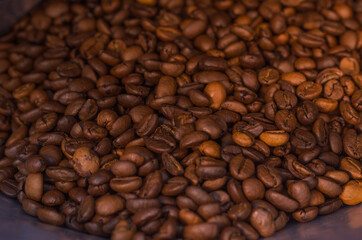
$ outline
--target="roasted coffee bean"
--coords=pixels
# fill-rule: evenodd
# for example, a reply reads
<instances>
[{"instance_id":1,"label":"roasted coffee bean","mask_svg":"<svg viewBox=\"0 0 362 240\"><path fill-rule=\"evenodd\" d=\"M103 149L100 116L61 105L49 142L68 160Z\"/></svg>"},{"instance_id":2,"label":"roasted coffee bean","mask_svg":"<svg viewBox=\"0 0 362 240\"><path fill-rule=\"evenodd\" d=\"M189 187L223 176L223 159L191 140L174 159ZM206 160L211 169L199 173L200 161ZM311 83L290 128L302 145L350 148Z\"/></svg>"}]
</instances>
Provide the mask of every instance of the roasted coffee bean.
<instances>
[{"instance_id":1,"label":"roasted coffee bean","mask_svg":"<svg viewBox=\"0 0 362 240\"><path fill-rule=\"evenodd\" d=\"M98 198L95 204L95 210L97 214L104 216L108 216L113 214L123 209L124 207L124 202L122 198L116 195L105 195L99 198Z\"/></svg>"},{"instance_id":2,"label":"roasted coffee bean","mask_svg":"<svg viewBox=\"0 0 362 240\"><path fill-rule=\"evenodd\" d=\"M318 213L318 208L316 207L309 207L302 209L298 210L292 214L293 217L296 221L301 222L308 222L313 220L313 219L317 217Z\"/></svg>"},{"instance_id":3,"label":"roasted coffee bean","mask_svg":"<svg viewBox=\"0 0 362 240\"><path fill-rule=\"evenodd\" d=\"M65 167L59 166L56 166L52 167L48 167L46 170L46 175L53 179L57 181L74 181L79 179L79 176L73 169Z\"/></svg>"},{"instance_id":4,"label":"roasted coffee bean","mask_svg":"<svg viewBox=\"0 0 362 240\"><path fill-rule=\"evenodd\" d=\"M357 134L357 132L353 129L348 129L345 133L343 137L343 143L344 151L351 157L356 159L360 159L362 155L362 147L361 143L362 139L362 134Z\"/></svg>"},{"instance_id":5,"label":"roasted coffee bean","mask_svg":"<svg viewBox=\"0 0 362 240\"><path fill-rule=\"evenodd\" d=\"M114 178L110 181L110 186L114 191L122 193L123 192L132 192L140 188L142 184L142 179L139 177L136 176L132 177Z\"/></svg>"},{"instance_id":6,"label":"roasted coffee bean","mask_svg":"<svg viewBox=\"0 0 362 240\"><path fill-rule=\"evenodd\" d=\"M167 153L163 153L162 156L162 162L167 172L174 176L178 176L183 174L184 172L184 170L181 164L171 155Z\"/></svg>"},{"instance_id":7,"label":"roasted coffee bean","mask_svg":"<svg viewBox=\"0 0 362 240\"><path fill-rule=\"evenodd\" d=\"M350 176L355 179L360 180L362 179L362 164L355 159L348 157L346 157L342 159L340 163L340 168L348 173L349 173Z\"/></svg>"},{"instance_id":8,"label":"roasted coffee bean","mask_svg":"<svg viewBox=\"0 0 362 240\"><path fill-rule=\"evenodd\" d=\"M242 188L245 196L249 201L251 201L263 198L265 193L265 188L263 184L259 179L255 178L247 178L249 179L245 179L242 184Z\"/></svg>"},{"instance_id":9,"label":"roasted coffee bean","mask_svg":"<svg viewBox=\"0 0 362 240\"><path fill-rule=\"evenodd\" d=\"M126 177L135 175L137 171L137 167L136 166L133 162L129 161L117 161L111 165L111 170L114 175L118 177Z\"/></svg>"},{"instance_id":10,"label":"roasted coffee bean","mask_svg":"<svg viewBox=\"0 0 362 240\"><path fill-rule=\"evenodd\" d=\"M318 179L317 189L326 195L331 198L336 197L342 192L342 187L332 179L331 179L327 177L320 176L316 178Z\"/></svg>"},{"instance_id":11,"label":"roasted coffee bean","mask_svg":"<svg viewBox=\"0 0 362 240\"><path fill-rule=\"evenodd\" d=\"M281 185L282 183L282 178L279 173L274 167L266 165L262 165L262 164L257 166L257 175L258 179L260 179L266 187L273 188L275 188Z\"/></svg>"},{"instance_id":12,"label":"roasted coffee bean","mask_svg":"<svg viewBox=\"0 0 362 240\"><path fill-rule=\"evenodd\" d=\"M277 208L286 212L293 212L299 207L299 203L296 201L287 196L275 191L271 189L265 192L265 198Z\"/></svg>"},{"instance_id":13,"label":"roasted coffee bean","mask_svg":"<svg viewBox=\"0 0 362 240\"><path fill-rule=\"evenodd\" d=\"M188 225L184 228L184 232L183 233L185 237L185 238L192 239L212 239L218 236L218 226L214 223L197 223L199 224Z\"/></svg>"},{"instance_id":14,"label":"roasted coffee bean","mask_svg":"<svg viewBox=\"0 0 362 240\"><path fill-rule=\"evenodd\" d=\"M262 208L257 207L252 210L250 217L250 222L253 227L258 231L261 236L266 237L273 235L276 230L275 228L275 224L271 214L266 210Z\"/></svg>"},{"instance_id":15,"label":"roasted coffee bean","mask_svg":"<svg viewBox=\"0 0 362 240\"><path fill-rule=\"evenodd\" d=\"M359 204L362 200L361 194L362 190L362 181L358 180L350 180L345 186L344 184L343 190L339 197L343 202L345 204L350 205L354 205Z\"/></svg>"},{"instance_id":16,"label":"roasted coffee bean","mask_svg":"<svg viewBox=\"0 0 362 240\"><path fill-rule=\"evenodd\" d=\"M326 202L319 206L319 213L320 215L324 215L332 213L338 210L343 204L342 200L338 198L334 198Z\"/></svg>"},{"instance_id":17,"label":"roasted coffee bean","mask_svg":"<svg viewBox=\"0 0 362 240\"><path fill-rule=\"evenodd\" d=\"M22 202L22 206L24 211L29 215L36 217L37 215L37 209L41 207L41 206L42 205L37 202L30 199L24 199Z\"/></svg>"},{"instance_id":18,"label":"roasted coffee bean","mask_svg":"<svg viewBox=\"0 0 362 240\"><path fill-rule=\"evenodd\" d=\"M287 143L289 139L289 134L287 133L283 130L278 130L274 131L268 131L264 132L259 136L262 141L268 145L268 146L273 147L281 146Z\"/></svg>"},{"instance_id":19,"label":"roasted coffee bean","mask_svg":"<svg viewBox=\"0 0 362 240\"><path fill-rule=\"evenodd\" d=\"M316 144L317 143L315 138L313 134L307 131L300 129L296 129L291 137L291 143L293 147L304 150L312 149Z\"/></svg>"},{"instance_id":20,"label":"roasted coffee bean","mask_svg":"<svg viewBox=\"0 0 362 240\"><path fill-rule=\"evenodd\" d=\"M39 207L36 211L38 218L42 221L46 223L58 226L64 225L65 219L64 215L58 212L54 209L53 208L49 208Z\"/></svg>"},{"instance_id":21,"label":"roasted coffee bean","mask_svg":"<svg viewBox=\"0 0 362 240\"><path fill-rule=\"evenodd\" d=\"M278 128L284 130L288 132L292 132L297 126L297 120L293 113L287 110L280 110L275 114L275 118L274 120Z\"/></svg>"},{"instance_id":22,"label":"roasted coffee bean","mask_svg":"<svg viewBox=\"0 0 362 240\"><path fill-rule=\"evenodd\" d=\"M81 147L76 150L73 156L74 166L74 168L80 176L86 177L97 171L99 168L100 163L99 158L91 149L85 147Z\"/></svg>"},{"instance_id":23,"label":"roasted coffee bean","mask_svg":"<svg viewBox=\"0 0 362 240\"><path fill-rule=\"evenodd\" d=\"M143 187L140 189L139 196L142 198L154 198L158 196L162 189L162 176L160 171L157 171L150 173L146 176Z\"/></svg>"},{"instance_id":24,"label":"roasted coffee bean","mask_svg":"<svg viewBox=\"0 0 362 240\"><path fill-rule=\"evenodd\" d=\"M253 162L254 161L249 160L251 159L245 158L241 155L236 155L238 156L233 157L230 162L229 165L229 169L230 173L234 178L238 180L242 180L246 179L250 177L254 174L255 170L255 166Z\"/></svg>"},{"instance_id":25,"label":"roasted coffee bean","mask_svg":"<svg viewBox=\"0 0 362 240\"><path fill-rule=\"evenodd\" d=\"M304 101L300 107L297 107L297 117L300 123L304 125L312 124L317 118L318 114L318 110L317 106L310 101Z\"/></svg>"},{"instance_id":26,"label":"roasted coffee bean","mask_svg":"<svg viewBox=\"0 0 362 240\"><path fill-rule=\"evenodd\" d=\"M25 192L29 199L31 199L35 201L40 201L42 197L43 193L43 175L40 173L31 173L33 174L29 174L26 179L24 188Z\"/></svg>"},{"instance_id":27,"label":"roasted coffee bean","mask_svg":"<svg viewBox=\"0 0 362 240\"><path fill-rule=\"evenodd\" d=\"M0 184L0 191L5 195L8 197L13 198L17 197L18 190L17 181L10 179L4 179Z\"/></svg>"},{"instance_id":28,"label":"roasted coffee bean","mask_svg":"<svg viewBox=\"0 0 362 240\"><path fill-rule=\"evenodd\" d=\"M288 186L288 194L293 198L299 202L299 206L302 208L307 207L310 201L310 191L308 185L303 181L297 181L290 183Z\"/></svg>"}]
</instances>

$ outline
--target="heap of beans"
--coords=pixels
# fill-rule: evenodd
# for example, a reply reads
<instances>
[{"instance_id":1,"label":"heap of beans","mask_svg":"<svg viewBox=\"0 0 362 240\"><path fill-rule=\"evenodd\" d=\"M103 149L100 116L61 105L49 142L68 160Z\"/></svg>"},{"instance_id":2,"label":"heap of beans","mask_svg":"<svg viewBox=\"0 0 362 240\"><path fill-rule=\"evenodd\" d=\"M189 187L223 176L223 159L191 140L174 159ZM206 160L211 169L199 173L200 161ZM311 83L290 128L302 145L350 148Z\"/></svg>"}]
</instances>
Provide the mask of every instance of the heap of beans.
<instances>
[{"instance_id":1,"label":"heap of beans","mask_svg":"<svg viewBox=\"0 0 362 240\"><path fill-rule=\"evenodd\" d=\"M213 0L77 0L61 1L46 1L13 27L11 32L0 38L0 191L7 196L18 199L27 214L38 217L43 222L118 240L173 239L201 239L242 240L270 236L285 227L288 221L308 222L320 215L332 213L344 205L354 205L362 202L362 75L360 71L362 39L362 1L342 0Z\"/></svg>"}]
</instances>

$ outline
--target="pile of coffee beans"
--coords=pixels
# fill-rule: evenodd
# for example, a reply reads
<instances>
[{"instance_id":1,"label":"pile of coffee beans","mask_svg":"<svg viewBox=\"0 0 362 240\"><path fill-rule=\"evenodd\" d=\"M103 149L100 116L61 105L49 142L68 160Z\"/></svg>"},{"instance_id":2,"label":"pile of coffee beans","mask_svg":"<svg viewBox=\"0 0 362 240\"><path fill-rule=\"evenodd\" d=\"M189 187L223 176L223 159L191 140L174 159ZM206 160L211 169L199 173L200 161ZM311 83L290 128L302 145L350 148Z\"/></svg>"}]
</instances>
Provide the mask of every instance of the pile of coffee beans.
<instances>
[{"instance_id":1,"label":"pile of coffee beans","mask_svg":"<svg viewBox=\"0 0 362 240\"><path fill-rule=\"evenodd\" d=\"M47 223L118 240L175 239L210 240L242 240L270 236L285 227L288 221L308 222L320 215L332 213L344 205L358 205L362 200L362 75L360 70L362 53L362 0L86 0L46 1L15 25L10 33L0 38L0 191L7 196L18 199L26 213Z\"/></svg>"}]
</instances>

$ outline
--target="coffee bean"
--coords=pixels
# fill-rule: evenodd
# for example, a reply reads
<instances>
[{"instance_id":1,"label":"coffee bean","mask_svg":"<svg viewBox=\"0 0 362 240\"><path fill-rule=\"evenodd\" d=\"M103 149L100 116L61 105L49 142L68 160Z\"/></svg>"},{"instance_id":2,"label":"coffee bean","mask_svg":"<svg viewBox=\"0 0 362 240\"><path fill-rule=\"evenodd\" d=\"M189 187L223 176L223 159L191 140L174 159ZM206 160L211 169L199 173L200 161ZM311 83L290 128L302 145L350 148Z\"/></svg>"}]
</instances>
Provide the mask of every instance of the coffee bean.
<instances>
[{"instance_id":1,"label":"coffee bean","mask_svg":"<svg viewBox=\"0 0 362 240\"><path fill-rule=\"evenodd\" d=\"M315 218L317 217L318 213L318 208L316 207L306 207L308 208L298 210L292 214L293 217L296 221L301 222L307 222L311 221Z\"/></svg>"},{"instance_id":2,"label":"coffee bean","mask_svg":"<svg viewBox=\"0 0 362 240\"><path fill-rule=\"evenodd\" d=\"M357 136L357 132L353 129L347 129L343 137L343 144L344 150L351 158L360 159L362 155L362 148L360 143L362 140L362 134L358 134Z\"/></svg>"},{"instance_id":3,"label":"coffee bean","mask_svg":"<svg viewBox=\"0 0 362 240\"><path fill-rule=\"evenodd\" d=\"M24 211L29 215L36 217L37 215L37 209L41 207L41 206L42 205L37 202L30 199L24 199L22 202L22 206Z\"/></svg>"},{"instance_id":4,"label":"coffee bean","mask_svg":"<svg viewBox=\"0 0 362 240\"><path fill-rule=\"evenodd\" d=\"M229 165L229 169L230 173L235 179L242 180L246 179L250 177L254 174L255 170L255 166L253 162L251 160L240 155L236 155L238 156L233 157L230 162Z\"/></svg>"},{"instance_id":5,"label":"coffee bean","mask_svg":"<svg viewBox=\"0 0 362 240\"><path fill-rule=\"evenodd\" d=\"M28 197L29 198L35 201L40 201L42 197L43 193L43 175L40 173L32 173L27 176L24 189L26 194Z\"/></svg>"},{"instance_id":6,"label":"coffee bean","mask_svg":"<svg viewBox=\"0 0 362 240\"><path fill-rule=\"evenodd\" d=\"M162 156L162 162L165 168L171 175L176 176L182 175L184 172L184 170L180 163L171 155L167 153L163 153Z\"/></svg>"},{"instance_id":7,"label":"coffee bean","mask_svg":"<svg viewBox=\"0 0 362 240\"><path fill-rule=\"evenodd\" d=\"M90 149L85 147L81 147L76 150L73 156L74 166L74 168L80 176L86 177L97 171L99 168L99 157Z\"/></svg>"},{"instance_id":8,"label":"coffee bean","mask_svg":"<svg viewBox=\"0 0 362 240\"><path fill-rule=\"evenodd\" d=\"M207 84L204 90L205 93L210 97L211 101L210 107L216 109L218 109L225 100L226 98L226 91L223 85L219 82L214 82Z\"/></svg>"},{"instance_id":9,"label":"coffee bean","mask_svg":"<svg viewBox=\"0 0 362 240\"><path fill-rule=\"evenodd\" d=\"M110 181L110 186L114 191L119 192L132 192L140 188L142 184L142 180L140 177L134 176L132 177L114 178Z\"/></svg>"},{"instance_id":10,"label":"coffee bean","mask_svg":"<svg viewBox=\"0 0 362 240\"><path fill-rule=\"evenodd\" d=\"M193 239L211 239L215 238L218 234L218 230L219 232L217 225L213 223L197 223L199 224L188 225L184 228L184 232L183 233L186 238Z\"/></svg>"},{"instance_id":11,"label":"coffee bean","mask_svg":"<svg viewBox=\"0 0 362 240\"><path fill-rule=\"evenodd\" d=\"M111 215L123 209L124 207L124 200L116 195L105 195L99 198L98 198L95 204L95 209L96 213L100 215L105 216Z\"/></svg>"},{"instance_id":12,"label":"coffee bean","mask_svg":"<svg viewBox=\"0 0 362 240\"><path fill-rule=\"evenodd\" d=\"M312 149L316 144L316 140L312 133L308 132L301 129L296 129L294 132L294 133L291 138L291 143L295 148L304 149L302 150Z\"/></svg>"},{"instance_id":13,"label":"coffee bean","mask_svg":"<svg viewBox=\"0 0 362 240\"><path fill-rule=\"evenodd\" d=\"M246 201L235 205L230 208L228 212L228 216L234 221L242 221L248 218L250 215L252 208L250 203Z\"/></svg>"},{"instance_id":14,"label":"coffee bean","mask_svg":"<svg viewBox=\"0 0 362 240\"><path fill-rule=\"evenodd\" d=\"M361 194L362 188L362 182L359 180L352 180L347 183L347 184L343 186L343 190L339 197L343 202L344 204L351 205L355 205L360 203L361 202L362 202Z\"/></svg>"},{"instance_id":15,"label":"coffee bean","mask_svg":"<svg viewBox=\"0 0 362 240\"><path fill-rule=\"evenodd\" d=\"M340 163L340 168L348 173L349 173L350 176L355 179L360 180L362 179L362 170L361 172L362 167L360 162L359 162L355 159L348 157L346 157L342 159Z\"/></svg>"},{"instance_id":16,"label":"coffee bean","mask_svg":"<svg viewBox=\"0 0 362 240\"><path fill-rule=\"evenodd\" d=\"M209 136L204 132L199 131L195 131L185 135L180 141L180 147L183 148L189 148L197 145L207 140L208 140Z\"/></svg>"},{"instance_id":17,"label":"coffee bean","mask_svg":"<svg viewBox=\"0 0 362 240\"><path fill-rule=\"evenodd\" d=\"M258 165L257 168L257 175L258 179L260 179L266 187L275 188L279 186L282 182L282 178L279 173L274 167L266 165Z\"/></svg>"},{"instance_id":18,"label":"coffee bean","mask_svg":"<svg viewBox=\"0 0 362 240\"><path fill-rule=\"evenodd\" d=\"M299 206L302 208L307 207L310 201L310 191L308 186L307 183L306 183L302 181L297 181L290 183L288 186L288 194L293 198L299 202Z\"/></svg>"},{"instance_id":19,"label":"coffee bean","mask_svg":"<svg viewBox=\"0 0 362 240\"><path fill-rule=\"evenodd\" d=\"M319 206L319 213L320 215L324 215L332 213L338 210L343 204L342 200L338 198L334 198L326 202Z\"/></svg>"},{"instance_id":20,"label":"coffee bean","mask_svg":"<svg viewBox=\"0 0 362 240\"><path fill-rule=\"evenodd\" d=\"M111 165L111 170L114 175L118 177L126 177L135 175L137 171L136 165L133 162L129 161L117 161Z\"/></svg>"},{"instance_id":21,"label":"coffee bean","mask_svg":"<svg viewBox=\"0 0 362 240\"><path fill-rule=\"evenodd\" d=\"M52 208L48 208L40 207L36 210L38 218L42 221L46 223L54 225L59 226L63 225L65 221L65 217L54 209Z\"/></svg>"},{"instance_id":22,"label":"coffee bean","mask_svg":"<svg viewBox=\"0 0 362 240\"><path fill-rule=\"evenodd\" d=\"M327 177L324 177L320 176L322 177L317 177L318 180L317 189L331 198L338 196L342 191L342 189L340 185L333 180Z\"/></svg>"},{"instance_id":23,"label":"coffee bean","mask_svg":"<svg viewBox=\"0 0 362 240\"><path fill-rule=\"evenodd\" d=\"M265 196L266 199L275 206L279 209L284 211L287 212L293 212L299 207L299 203L296 201L292 199L287 196L270 189L271 190L266 191Z\"/></svg>"},{"instance_id":24,"label":"coffee bean","mask_svg":"<svg viewBox=\"0 0 362 240\"><path fill-rule=\"evenodd\" d=\"M281 146L285 144L289 139L289 134L287 133L283 130L277 130L275 131L268 131L264 132L259 136L261 140L269 146L274 147Z\"/></svg>"}]
</instances>

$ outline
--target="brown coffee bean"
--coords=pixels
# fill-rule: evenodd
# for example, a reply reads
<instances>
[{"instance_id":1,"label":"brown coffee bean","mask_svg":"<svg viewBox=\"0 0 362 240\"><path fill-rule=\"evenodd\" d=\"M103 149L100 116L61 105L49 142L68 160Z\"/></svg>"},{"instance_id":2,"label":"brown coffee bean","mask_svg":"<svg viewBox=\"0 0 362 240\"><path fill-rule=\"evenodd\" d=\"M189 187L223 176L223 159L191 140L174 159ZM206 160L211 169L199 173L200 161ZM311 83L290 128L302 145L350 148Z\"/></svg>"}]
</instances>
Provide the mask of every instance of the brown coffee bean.
<instances>
[{"instance_id":1,"label":"brown coffee bean","mask_svg":"<svg viewBox=\"0 0 362 240\"><path fill-rule=\"evenodd\" d=\"M246 158L245 159L242 155L238 155L234 157L233 157L230 162L229 165L229 169L230 173L234 178L238 180L242 180L246 179L250 177L254 174L255 170L255 166L254 164L250 159Z\"/></svg>"},{"instance_id":2,"label":"brown coffee bean","mask_svg":"<svg viewBox=\"0 0 362 240\"><path fill-rule=\"evenodd\" d=\"M343 186L343 190L339 197L343 202L344 204L351 205L355 205L360 203L361 201L362 203L362 182L359 180L352 180Z\"/></svg>"},{"instance_id":3,"label":"brown coffee bean","mask_svg":"<svg viewBox=\"0 0 362 240\"><path fill-rule=\"evenodd\" d=\"M133 162L129 161L117 161L111 165L111 170L114 175L118 177L126 177L135 175L137 171L136 165Z\"/></svg>"},{"instance_id":4,"label":"brown coffee bean","mask_svg":"<svg viewBox=\"0 0 362 240\"><path fill-rule=\"evenodd\" d=\"M187 225L184 229L183 235L184 233L185 238L192 239L211 239L215 238L218 234L218 230L219 232L217 225L213 223L197 223L199 224Z\"/></svg>"},{"instance_id":5,"label":"brown coffee bean","mask_svg":"<svg viewBox=\"0 0 362 240\"><path fill-rule=\"evenodd\" d=\"M319 215L324 215L332 213L338 210L343 204L342 200L338 198L335 198L328 201L319 206Z\"/></svg>"},{"instance_id":6,"label":"brown coffee bean","mask_svg":"<svg viewBox=\"0 0 362 240\"><path fill-rule=\"evenodd\" d=\"M250 201L252 201L258 199L262 199L264 196L265 192L265 188L263 184L259 179L255 178L249 178L242 181L242 187L245 197Z\"/></svg>"},{"instance_id":7,"label":"brown coffee bean","mask_svg":"<svg viewBox=\"0 0 362 240\"><path fill-rule=\"evenodd\" d=\"M124 208L124 202L122 198L116 195L105 195L99 198L98 198L95 204L95 209L96 213L103 216L107 216L111 215L120 211Z\"/></svg>"},{"instance_id":8,"label":"brown coffee bean","mask_svg":"<svg viewBox=\"0 0 362 240\"><path fill-rule=\"evenodd\" d=\"M53 208L49 208L39 207L36 212L39 219L44 222L50 224L57 226L59 226L63 225L65 221L65 217L54 209Z\"/></svg>"},{"instance_id":9,"label":"brown coffee bean","mask_svg":"<svg viewBox=\"0 0 362 240\"><path fill-rule=\"evenodd\" d=\"M162 162L165 168L171 175L176 176L182 175L184 172L184 170L181 164L171 155L167 153L163 153L162 156Z\"/></svg>"},{"instance_id":10,"label":"brown coffee bean","mask_svg":"<svg viewBox=\"0 0 362 240\"><path fill-rule=\"evenodd\" d=\"M234 221L242 221L248 218L250 215L252 209L251 205L248 201L244 201L231 207L228 211L228 217L232 219Z\"/></svg>"},{"instance_id":11,"label":"brown coffee bean","mask_svg":"<svg viewBox=\"0 0 362 240\"><path fill-rule=\"evenodd\" d=\"M170 178L164 186L162 190L162 194L166 196L176 196L180 194L184 191L188 184L188 181L183 177L173 177L175 178Z\"/></svg>"},{"instance_id":12,"label":"brown coffee bean","mask_svg":"<svg viewBox=\"0 0 362 240\"><path fill-rule=\"evenodd\" d=\"M360 70L359 65L356 59L351 57L346 57L342 59L341 60L339 64L340 69L342 70L344 74L350 75L352 76L358 74Z\"/></svg>"},{"instance_id":13,"label":"brown coffee bean","mask_svg":"<svg viewBox=\"0 0 362 240\"><path fill-rule=\"evenodd\" d=\"M112 239L120 239L131 240L136 234L136 230L137 232L136 226L129 220L122 220L118 222L115 227L112 234Z\"/></svg>"},{"instance_id":14,"label":"brown coffee bean","mask_svg":"<svg viewBox=\"0 0 362 240\"><path fill-rule=\"evenodd\" d=\"M297 182L292 182L292 183L288 185L288 194L293 198L299 202L299 206L302 208L307 207L310 201L310 191L308 186L307 183L306 183L302 181L295 181Z\"/></svg>"},{"instance_id":15,"label":"brown coffee bean","mask_svg":"<svg viewBox=\"0 0 362 240\"><path fill-rule=\"evenodd\" d=\"M180 141L180 147L183 148L188 148L193 147L207 140L208 140L209 136L204 132L199 131L195 131L188 134L184 135Z\"/></svg>"},{"instance_id":16,"label":"brown coffee bean","mask_svg":"<svg viewBox=\"0 0 362 240\"><path fill-rule=\"evenodd\" d=\"M317 206L323 204L325 202L325 198L323 194L319 191L315 189L313 189L312 191L311 189L310 196L310 200L309 205L312 206Z\"/></svg>"},{"instance_id":17,"label":"brown coffee bean","mask_svg":"<svg viewBox=\"0 0 362 240\"><path fill-rule=\"evenodd\" d=\"M86 147L81 147L76 150L73 156L74 166L74 168L80 176L87 177L98 170L99 168L100 163L99 158L92 150Z\"/></svg>"},{"instance_id":18,"label":"brown coffee bean","mask_svg":"<svg viewBox=\"0 0 362 240\"><path fill-rule=\"evenodd\" d=\"M316 144L316 140L313 134L307 131L300 129L296 129L291 137L291 143L293 147L305 150L312 149Z\"/></svg>"},{"instance_id":19,"label":"brown coffee bean","mask_svg":"<svg viewBox=\"0 0 362 240\"><path fill-rule=\"evenodd\" d=\"M283 130L277 130L275 131L268 131L261 133L260 137L259 135L260 140L261 140L269 146L274 147L281 146L285 144L289 139L289 134L287 133Z\"/></svg>"},{"instance_id":20,"label":"brown coffee bean","mask_svg":"<svg viewBox=\"0 0 362 240\"><path fill-rule=\"evenodd\" d=\"M73 169L65 167L57 166L53 166L55 167L48 167L46 170L46 174L51 178L57 181L74 181L79 179L79 176Z\"/></svg>"},{"instance_id":21,"label":"brown coffee bean","mask_svg":"<svg viewBox=\"0 0 362 240\"><path fill-rule=\"evenodd\" d=\"M136 131L137 135L141 137L147 136L152 134L157 127L159 122L158 117L156 114L149 114L151 115L147 115L139 124Z\"/></svg>"},{"instance_id":22,"label":"brown coffee bean","mask_svg":"<svg viewBox=\"0 0 362 240\"><path fill-rule=\"evenodd\" d=\"M258 179L260 179L266 187L272 188L274 187L275 188L279 186L282 182L282 178L279 173L274 167L266 165L258 165L257 168L257 175Z\"/></svg>"},{"instance_id":23,"label":"brown coffee bean","mask_svg":"<svg viewBox=\"0 0 362 240\"><path fill-rule=\"evenodd\" d=\"M344 120L353 125L359 124L361 121L360 117L358 113L351 105L351 104L344 101L341 101L339 108L341 114Z\"/></svg>"},{"instance_id":24,"label":"brown coffee bean","mask_svg":"<svg viewBox=\"0 0 362 240\"><path fill-rule=\"evenodd\" d=\"M286 131L287 132L292 132L297 126L297 120L294 114L287 110L280 110L275 114L275 118L274 120L278 128Z\"/></svg>"},{"instance_id":25,"label":"brown coffee bean","mask_svg":"<svg viewBox=\"0 0 362 240\"><path fill-rule=\"evenodd\" d=\"M270 213L266 210L262 208L257 207L252 210L252 212L250 216L250 222L253 227L258 231L261 236L266 237L273 235L276 230L274 221Z\"/></svg>"},{"instance_id":26,"label":"brown coffee bean","mask_svg":"<svg viewBox=\"0 0 362 240\"><path fill-rule=\"evenodd\" d=\"M24 199L22 202L22 206L24 211L29 215L36 217L37 215L37 209L41 207L41 206L42 205L37 202L30 199Z\"/></svg>"},{"instance_id":27,"label":"brown coffee bean","mask_svg":"<svg viewBox=\"0 0 362 240\"><path fill-rule=\"evenodd\" d=\"M140 188L142 184L142 180L140 177L134 176L132 177L114 178L110 181L110 186L114 191L122 193L132 192Z\"/></svg>"},{"instance_id":28,"label":"brown coffee bean","mask_svg":"<svg viewBox=\"0 0 362 240\"><path fill-rule=\"evenodd\" d=\"M340 168L348 173L351 177L355 179L360 180L362 179L362 164L355 159L348 157L346 157L342 159L340 163Z\"/></svg>"},{"instance_id":29,"label":"brown coffee bean","mask_svg":"<svg viewBox=\"0 0 362 240\"><path fill-rule=\"evenodd\" d=\"M44 193L44 195L42 197L42 203L47 206L54 206L62 204L65 200L65 198L64 194L57 190L51 190Z\"/></svg>"},{"instance_id":30,"label":"brown coffee bean","mask_svg":"<svg viewBox=\"0 0 362 240\"><path fill-rule=\"evenodd\" d=\"M42 197L43 193L43 175L40 173L33 173L28 175L25 182L25 186L24 188L25 192L28 197L29 198L35 201L40 201Z\"/></svg>"},{"instance_id":31,"label":"brown coffee bean","mask_svg":"<svg viewBox=\"0 0 362 240\"><path fill-rule=\"evenodd\" d=\"M338 101L330 99L323 98L319 98L313 101L316 105L317 106L319 111L327 113L332 112L337 109L338 105Z\"/></svg>"},{"instance_id":32,"label":"brown coffee bean","mask_svg":"<svg viewBox=\"0 0 362 240\"><path fill-rule=\"evenodd\" d=\"M140 190L139 196L142 198L154 198L158 196L162 189L162 176L160 171L157 171L150 173L146 176L143 187Z\"/></svg>"},{"instance_id":33,"label":"brown coffee bean","mask_svg":"<svg viewBox=\"0 0 362 240\"><path fill-rule=\"evenodd\" d=\"M317 217L318 213L318 208L316 207L309 207L302 209L298 210L292 214L293 217L296 221L301 222L308 222L313 220L313 219Z\"/></svg>"},{"instance_id":34,"label":"brown coffee bean","mask_svg":"<svg viewBox=\"0 0 362 240\"><path fill-rule=\"evenodd\" d=\"M337 183L333 180L327 177L324 177L320 176L316 178L318 179L317 189L331 198L338 196L342 191L342 187Z\"/></svg>"},{"instance_id":35,"label":"brown coffee bean","mask_svg":"<svg viewBox=\"0 0 362 240\"><path fill-rule=\"evenodd\" d=\"M213 82L216 82L221 81L219 82L225 81L227 80L227 76L224 74L220 72L216 71L203 71L196 73L193 77L194 81L197 82L205 84ZM215 85L212 87L219 87L219 84Z\"/></svg>"},{"instance_id":36,"label":"brown coffee bean","mask_svg":"<svg viewBox=\"0 0 362 240\"><path fill-rule=\"evenodd\" d=\"M210 98L211 99L211 103L210 107L214 109L216 109L220 108L221 104L225 101L226 97L226 91L224 86L219 82L210 82L212 83L208 83L205 88L204 91Z\"/></svg>"},{"instance_id":37,"label":"brown coffee bean","mask_svg":"<svg viewBox=\"0 0 362 240\"><path fill-rule=\"evenodd\" d=\"M159 81L155 91L155 97L158 98L162 98L162 97L175 95L177 88L176 82L174 78L166 76L163 76Z\"/></svg>"},{"instance_id":38,"label":"brown coffee bean","mask_svg":"<svg viewBox=\"0 0 362 240\"><path fill-rule=\"evenodd\" d=\"M360 144L362 140L362 134L358 134L357 136L357 132L353 129L348 129L343 136L343 148L344 150L351 158L360 159L362 155L362 145Z\"/></svg>"},{"instance_id":39,"label":"brown coffee bean","mask_svg":"<svg viewBox=\"0 0 362 240\"><path fill-rule=\"evenodd\" d=\"M297 117L300 123L304 125L312 124L317 119L318 115L318 110L317 106L310 101L304 101L301 106L297 107Z\"/></svg>"},{"instance_id":40,"label":"brown coffee bean","mask_svg":"<svg viewBox=\"0 0 362 240\"><path fill-rule=\"evenodd\" d=\"M232 137L234 142L240 146L243 147L249 147L253 145L255 140L253 136L253 135L246 131L241 131L243 132L238 131L234 131Z\"/></svg>"},{"instance_id":41,"label":"brown coffee bean","mask_svg":"<svg viewBox=\"0 0 362 240\"><path fill-rule=\"evenodd\" d=\"M299 207L299 203L296 201L292 199L287 196L277 192L274 190L268 189L265 194L265 198L277 208L286 212L293 212Z\"/></svg>"}]
</instances>

